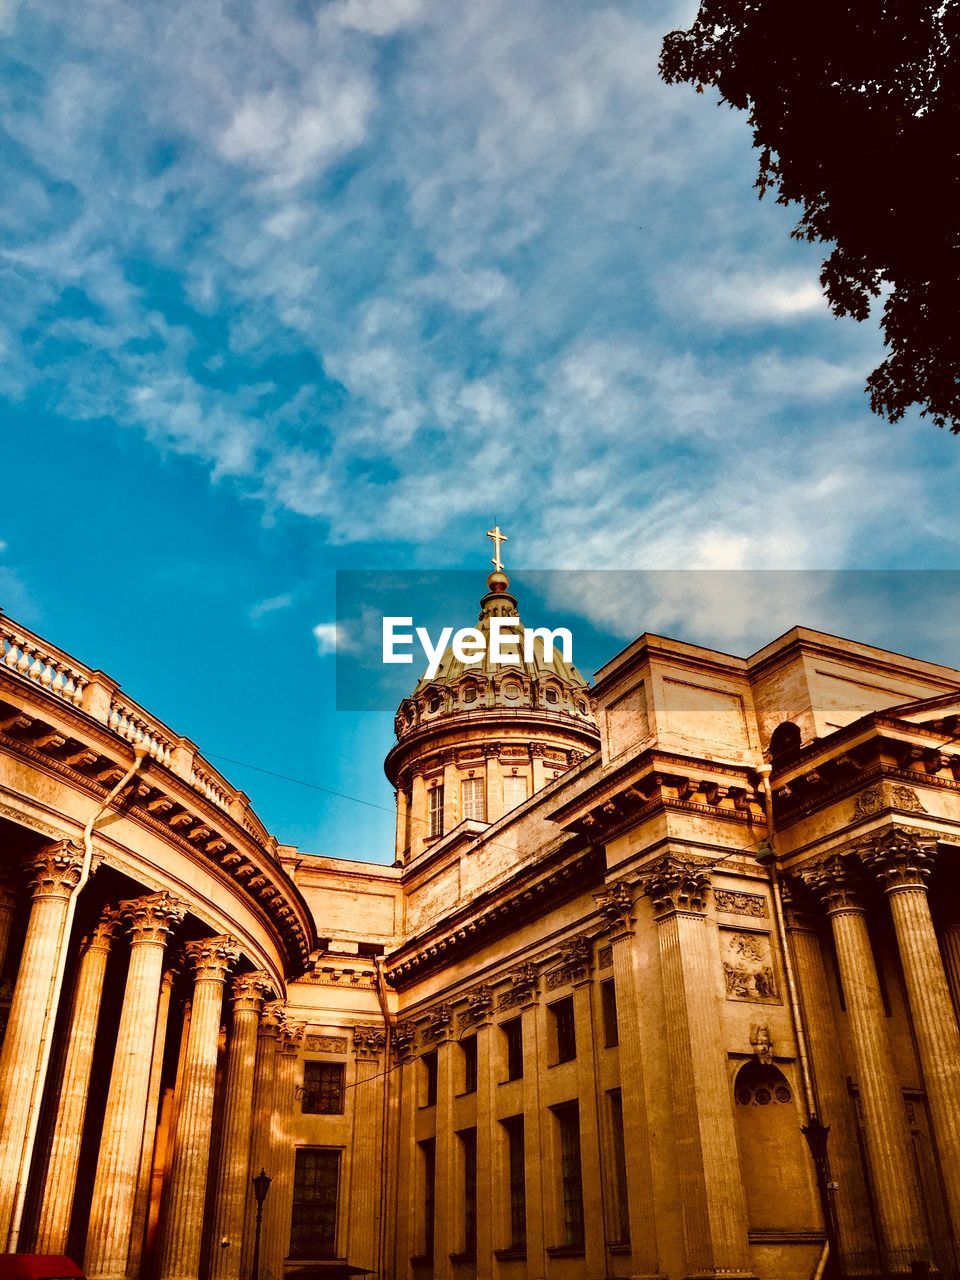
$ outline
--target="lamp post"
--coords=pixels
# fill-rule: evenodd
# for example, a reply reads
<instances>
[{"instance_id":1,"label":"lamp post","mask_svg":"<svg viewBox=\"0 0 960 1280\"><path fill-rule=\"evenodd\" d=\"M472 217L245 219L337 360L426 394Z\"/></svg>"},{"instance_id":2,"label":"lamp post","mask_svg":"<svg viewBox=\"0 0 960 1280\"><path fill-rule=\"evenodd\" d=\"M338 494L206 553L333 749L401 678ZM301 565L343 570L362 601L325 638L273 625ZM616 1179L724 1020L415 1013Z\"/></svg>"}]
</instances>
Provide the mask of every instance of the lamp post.
<instances>
[{"instance_id":1,"label":"lamp post","mask_svg":"<svg viewBox=\"0 0 960 1280\"><path fill-rule=\"evenodd\" d=\"M252 1266L252 1280L259 1280L260 1247L263 1206L272 1180L262 1167L260 1173L252 1179L256 1205L256 1214L255 1233Z\"/></svg>"}]
</instances>

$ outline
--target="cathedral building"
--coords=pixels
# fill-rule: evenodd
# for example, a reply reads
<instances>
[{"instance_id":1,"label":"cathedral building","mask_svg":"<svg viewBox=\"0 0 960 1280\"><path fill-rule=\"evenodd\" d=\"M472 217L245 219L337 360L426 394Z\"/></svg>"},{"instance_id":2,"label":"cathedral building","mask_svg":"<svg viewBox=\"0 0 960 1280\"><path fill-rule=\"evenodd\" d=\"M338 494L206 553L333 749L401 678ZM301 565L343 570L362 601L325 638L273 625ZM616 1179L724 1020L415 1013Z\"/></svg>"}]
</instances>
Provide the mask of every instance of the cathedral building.
<instances>
[{"instance_id":1,"label":"cathedral building","mask_svg":"<svg viewBox=\"0 0 960 1280\"><path fill-rule=\"evenodd\" d=\"M393 863L349 861L301 853L264 829L248 800L187 741L105 675L0 615L0 1250L73 1256L91 1280L311 1280L368 1274L388 1280L679 1280L960 1275L960 671L798 627L745 658L645 633L607 663L591 684L543 645L505 667L446 658L400 705L386 771L398 799ZM518 611L501 567L489 576L478 626Z\"/></svg>"}]
</instances>

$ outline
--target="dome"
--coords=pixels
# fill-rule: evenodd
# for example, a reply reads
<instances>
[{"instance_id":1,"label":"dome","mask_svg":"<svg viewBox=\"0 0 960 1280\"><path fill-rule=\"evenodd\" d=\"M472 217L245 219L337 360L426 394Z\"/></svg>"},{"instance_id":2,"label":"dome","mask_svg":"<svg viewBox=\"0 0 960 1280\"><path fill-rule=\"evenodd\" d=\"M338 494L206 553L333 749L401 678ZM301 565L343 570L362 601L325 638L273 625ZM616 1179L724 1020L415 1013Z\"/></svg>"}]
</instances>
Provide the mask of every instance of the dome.
<instances>
[{"instance_id":1,"label":"dome","mask_svg":"<svg viewBox=\"0 0 960 1280\"><path fill-rule=\"evenodd\" d=\"M534 709L568 716L591 726L595 724L590 705L587 681L573 664L564 659L560 645L554 645L548 659L543 636L533 636L531 661L526 660L526 630L519 618L517 598L509 592L509 579L505 572L493 572L487 580L488 593L482 598L476 628L486 640L481 657L469 663L457 658L450 646L443 653L435 676L423 676L398 709L395 726L398 739L420 725L445 716L499 709ZM517 617L517 662L493 663L490 654L490 622L493 617ZM514 648L504 640L504 649Z\"/></svg>"},{"instance_id":2,"label":"dome","mask_svg":"<svg viewBox=\"0 0 960 1280\"><path fill-rule=\"evenodd\" d=\"M533 634L529 660L525 655L526 628L520 623L517 603L502 565L495 560L475 627L485 641L476 660L468 662L457 657L450 646L442 655L434 676L421 678L410 695L401 702L395 718L396 741L385 761L385 771L397 793L397 861L400 866L427 853L432 844L465 823L494 823L597 750L600 742L586 680L555 644L548 655L543 636ZM518 620L500 639L503 651L517 650L515 662L492 662L490 655L491 620L500 617Z\"/></svg>"}]
</instances>

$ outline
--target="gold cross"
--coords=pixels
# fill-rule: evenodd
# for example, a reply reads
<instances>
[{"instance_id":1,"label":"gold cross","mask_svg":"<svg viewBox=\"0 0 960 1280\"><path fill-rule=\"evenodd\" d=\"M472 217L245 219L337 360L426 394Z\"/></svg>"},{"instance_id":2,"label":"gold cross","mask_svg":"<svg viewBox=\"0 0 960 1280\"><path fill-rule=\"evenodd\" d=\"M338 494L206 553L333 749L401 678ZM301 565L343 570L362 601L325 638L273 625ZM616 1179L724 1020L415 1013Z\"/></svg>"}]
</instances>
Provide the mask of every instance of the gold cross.
<instances>
[{"instance_id":1,"label":"gold cross","mask_svg":"<svg viewBox=\"0 0 960 1280\"><path fill-rule=\"evenodd\" d=\"M499 572L504 570L504 566L500 557L500 548L502 543L508 540L507 536L502 533L497 524L493 529L487 532L485 535L493 540L495 547L495 553L492 562L495 570Z\"/></svg>"}]
</instances>

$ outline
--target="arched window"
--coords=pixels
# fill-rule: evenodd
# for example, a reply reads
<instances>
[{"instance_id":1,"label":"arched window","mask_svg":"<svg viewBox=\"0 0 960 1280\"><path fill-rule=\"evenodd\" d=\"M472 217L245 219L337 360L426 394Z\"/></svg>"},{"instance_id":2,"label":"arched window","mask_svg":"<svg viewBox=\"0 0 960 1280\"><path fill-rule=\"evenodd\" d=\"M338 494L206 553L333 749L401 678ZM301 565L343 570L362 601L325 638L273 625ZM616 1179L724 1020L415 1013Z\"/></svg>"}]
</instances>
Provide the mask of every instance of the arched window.
<instances>
[{"instance_id":1,"label":"arched window","mask_svg":"<svg viewBox=\"0 0 960 1280\"><path fill-rule=\"evenodd\" d=\"M771 761L775 762L779 759L798 750L801 745L801 732L798 726L789 720L777 726L771 735L769 747Z\"/></svg>"}]
</instances>

